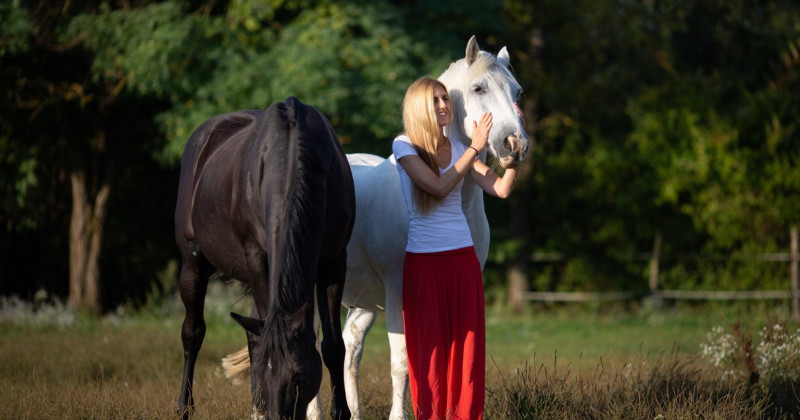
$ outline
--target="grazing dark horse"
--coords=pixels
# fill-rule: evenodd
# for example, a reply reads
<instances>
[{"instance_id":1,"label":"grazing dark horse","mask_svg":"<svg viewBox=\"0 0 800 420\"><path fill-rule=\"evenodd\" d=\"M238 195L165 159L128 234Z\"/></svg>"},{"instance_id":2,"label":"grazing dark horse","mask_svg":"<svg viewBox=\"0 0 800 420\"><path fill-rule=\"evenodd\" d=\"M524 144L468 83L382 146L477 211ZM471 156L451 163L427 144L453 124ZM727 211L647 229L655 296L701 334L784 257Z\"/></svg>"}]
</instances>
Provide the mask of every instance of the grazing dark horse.
<instances>
[{"instance_id":1,"label":"grazing dark horse","mask_svg":"<svg viewBox=\"0 0 800 420\"><path fill-rule=\"evenodd\" d=\"M355 210L353 181L346 157L328 121L321 112L291 97L284 102L273 103L266 111L240 111L217 116L203 123L192 135L183 154L176 212L176 241L182 257L180 291L186 312L182 330L185 363L178 412L187 419L193 406L192 388L194 368L206 329L203 317L204 300L209 278L214 275L226 276L248 283L256 303L250 317L230 314L247 330L254 417L304 419L308 404L319 391L322 375L320 356L316 348L315 313L315 289L323 337L321 348L324 362L329 370L333 395L330 414L333 419L350 419L344 392L343 375L344 348L341 331L340 308L346 270L346 248L354 224Z\"/></svg>"}]
</instances>

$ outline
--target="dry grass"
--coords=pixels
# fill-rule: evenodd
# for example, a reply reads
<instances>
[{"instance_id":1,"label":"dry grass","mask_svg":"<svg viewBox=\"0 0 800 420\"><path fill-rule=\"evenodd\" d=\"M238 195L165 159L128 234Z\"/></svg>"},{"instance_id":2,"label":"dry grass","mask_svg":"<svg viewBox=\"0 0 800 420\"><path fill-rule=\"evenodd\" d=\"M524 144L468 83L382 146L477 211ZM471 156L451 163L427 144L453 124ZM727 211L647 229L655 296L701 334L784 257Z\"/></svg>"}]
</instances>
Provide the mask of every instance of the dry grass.
<instances>
[{"instance_id":1,"label":"dry grass","mask_svg":"<svg viewBox=\"0 0 800 420\"><path fill-rule=\"evenodd\" d=\"M646 362L616 366L598 365L594 371L582 372L560 371L556 368L550 369L544 364L534 367L526 366L520 369L511 377L503 377L490 382L495 385L488 392L486 417L496 419L699 419L748 419L763 418L765 414L765 401L752 396L746 388L725 386L712 378L707 377L694 361L684 357L671 358L665 357L653 365Z\"/></svg>"},{"instance_id":2,"label":"dry grass","mask_svg":"<svg viewBox=\"0 0 800 420\"><path fill-rule=\"evenodd\" d=\"M572 336L557 337L545 329L531 336L549 357L539 361L522 338L525 323L510 322L491 324L489 353L494 358L488 361L486 419L730 419L780 418L755 387L722 382L699 356L698 333L682 320L677 328L664 318L661 327L683 342L671 351L656 353L644 347L636 357L631 349L585 360L579 357L562 358L542 344L568 347L568 341L580 342L578 349L587 346L582 337L597 343L597 348L615 349L626 340L633 342L625 348L636 349L647 329L629 324L630 336L623 334L626 328L612 323L614 346L601 342L596 334L598 323L537 315L535 321L540 328L550 323L574 330ZM173 419L183 361L179 335L181 316L124 318L115 322L83 320L72 326L24 326L0 322L0 395L4 396L0 409L0 419ZM195 419L241 419L249 417L250 393L247 385L234 386L221 374L220 359L245 344L244 333L233 323L221 318L208 320L208 333L198 362L195 381ZM384 327L378 324L368 338L360 379L362 407L367 419L384 419L390 408L389 356ZM329 396L327 377L322 385L325 398ZM509 334L520 337L518 341L502 340ZM798 392L789 404L800 404ZM696 329L709 331L705 323ZM688 330L684 337L680 332L681 328Z\"/></svg>"},{"instance_id":3,"label":"dry grass","mask_svg":"<svg viewBox=\"0 0 800 420\"><path fill-rule=\"evenodd\" d=\"M2 331L4 337L0 346L0 393L8 397L0 407L0 419L163 419L174 418L175 402L179 393L180 376L182 369L182 350L176 329L159 329L151 327L129 326L92 328L88 331L60 330L26 331L17 329ZM232 386L221 374L218 361L222 351L218 343L209 342L202 352L195 384L195 397L198 402L196 418L205 419L245 418L249 413L249 392L246 388Z\"/></svg>"}]
</instances>

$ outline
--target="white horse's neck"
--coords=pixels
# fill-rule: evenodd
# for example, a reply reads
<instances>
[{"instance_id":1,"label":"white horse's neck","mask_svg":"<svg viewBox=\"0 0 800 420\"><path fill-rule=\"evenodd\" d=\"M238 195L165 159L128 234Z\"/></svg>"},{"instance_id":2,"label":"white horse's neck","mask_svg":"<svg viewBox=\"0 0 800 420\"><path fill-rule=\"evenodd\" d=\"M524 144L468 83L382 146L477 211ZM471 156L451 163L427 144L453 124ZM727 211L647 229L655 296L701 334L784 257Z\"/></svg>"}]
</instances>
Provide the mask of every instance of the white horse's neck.
<instances>
[{"instance_id":1,"label":"white horse's neck","mask_svg":"<svg viewBox=\"0 0 800 420\"><path fill-rule=\"evenodd\" d=\"M446 131L449 138L460 142L466 146L471 145L471 139L462 125L466 114L463 95L460 89L456 88L458 81L462 79L467 68L465 60L461 59L451 64L447 70L439 76L439 80L443 82L450 91L451 101L452 120ZM462 207L471 229L475 232L474 220L485 220L483 196L483 191L470 176L466 176L461 189L462 199ZM485 162L486 158L486 149L480 153L480 159Z\"/></svg>"},{"instance_id":2,"label":"white horse's neck","mask_svg":"<svg viewBox=\"0 0 800 420\"><path fill-rule=\"evenodd\" d=\"M483 213L484 209L483 204L483 191L473 179L470 175L464 177L464 181L461 188L463 206L466 214L467 210ZM447 128L447 135L452 140L460 142L466 146L471 145L471 140L467 135L461 126L454 121ZM485 163L486 157L486 152L484 149L480 154L481 161ZM468 219L471 216L467 214Z\"/></svg>"},{"instance_id":3,"label":"white horse's neck","mask_svg":"<svg viewBox=\"0 0 800 420\"><path fill-rule=\"evenodd\" d=\"M484 208L484 198L483 191L470 175L466 175L463 179L461 190L462 208L470 230L476 253L482 268L484 265L488 256L489 234L489 228ZM470 140L460 127L456 127L454 123L448 129L448 134L454 141L460 141L466 145L470 145ZM481 160L485 162L486 156L486 150L481 152Z\"/></svg>"},{"instance_id":4,"label":"white horse's neck","mask_svg":"<svg viewBox=\"0 0 800 420\"><path fill-rule=\"evenodd\" d=\"M479 216L485 216L484 208L483 191L472 178L471 176L465 176L461 191L462 199L462 208L468 220L476 218Z\"/></svg>"}]
</instances>

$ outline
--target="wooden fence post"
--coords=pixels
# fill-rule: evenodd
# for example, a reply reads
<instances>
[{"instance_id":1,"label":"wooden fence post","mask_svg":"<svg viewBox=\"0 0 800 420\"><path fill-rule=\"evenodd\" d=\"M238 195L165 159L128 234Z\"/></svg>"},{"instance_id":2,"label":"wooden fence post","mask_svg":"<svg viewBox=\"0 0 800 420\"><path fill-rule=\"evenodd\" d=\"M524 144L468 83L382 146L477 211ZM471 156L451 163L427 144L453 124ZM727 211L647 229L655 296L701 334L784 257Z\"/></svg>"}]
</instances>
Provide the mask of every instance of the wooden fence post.
<instances>
[{"instance_id":1,"label":"wooden fence post","mask_svg":"<svg viewBox=\"0 0 800 420\"><path fill-rule=\"evenodd\" d=\"M798 289L798 231L797 226L792 226L790 231L791 253L791 265L792 311L792 315L795 321L800 321L800 293Z\"/></svg>"},{"instance_id":2,"label":"wooden fence post","mask_svg":"<svg viewBox=\"0 0 800 420\"><path fill-rule=\"evenodd\" d=\"M509 292L509 304L515 313L519 314L523 311L525 304L525 294L528 289L528 279L525 270L520 268L521 264L515 263L508 269L507 273Z\"/></svg>"},{"instance_id":3,"label":"wooden fence post","mask_svg":"<svg viewBox=\"0 0 800 420\"><path fill-rule=\"evenodd\" d=\"M657 307L661 301L661 294L658 288L659 266L660 251L662 242L662 237L660 232L657 232L655 236L650 262L649 277L649 281L650 295Z\"/></svg>"}]
</instances>

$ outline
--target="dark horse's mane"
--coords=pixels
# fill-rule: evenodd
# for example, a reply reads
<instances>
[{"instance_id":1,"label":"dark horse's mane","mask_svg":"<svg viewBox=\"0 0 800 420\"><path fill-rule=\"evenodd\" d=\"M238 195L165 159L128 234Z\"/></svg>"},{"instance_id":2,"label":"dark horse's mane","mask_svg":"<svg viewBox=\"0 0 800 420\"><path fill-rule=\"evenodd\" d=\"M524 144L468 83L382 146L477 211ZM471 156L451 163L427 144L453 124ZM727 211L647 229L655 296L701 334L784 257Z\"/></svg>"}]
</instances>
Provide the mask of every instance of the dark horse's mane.
<instances>
[{"instance_id":1,"label":"dark horse's mane","mask_svg":"<svg viewBox=\"0 0 800 420\"><path fill-rule=\"evenodd\" d=\"M270 326L266 339L268 354L280 353L282 355L288 352L288 319L307 303L304 298L313 294L313 283L303 278L301 266L317 259L309 257L307 246L314 246L303 239L313 237L310 233L320 222L312 219L315 215L313 209L315 197L309 191L306 172L325 162L315 162L316 157L310 147L315 139L307 139L307 133L300 129L300 120L314 118L307 112L316 112L297 102L290 106L280 106L289 135L287 159L292 159L287 164L286 182L288 182L287 213L283 222L280 226L282 240L279 244L278 257L272 260L282 265L271 272L279 274L270 285L270 309L266 315L265 322Z\"/></svg>"}]
</instances>

